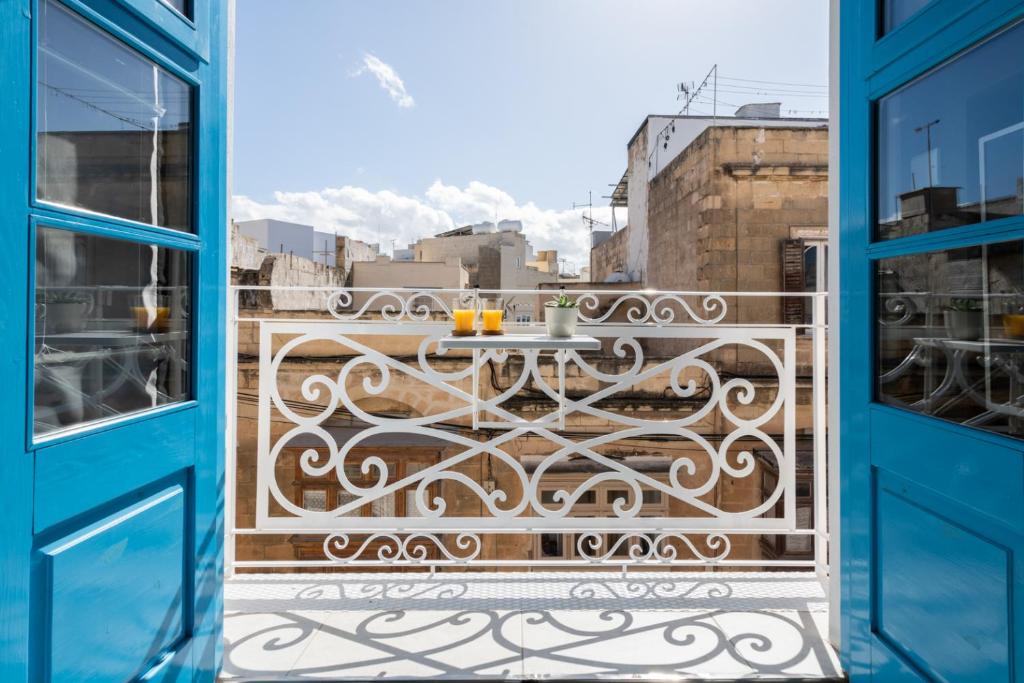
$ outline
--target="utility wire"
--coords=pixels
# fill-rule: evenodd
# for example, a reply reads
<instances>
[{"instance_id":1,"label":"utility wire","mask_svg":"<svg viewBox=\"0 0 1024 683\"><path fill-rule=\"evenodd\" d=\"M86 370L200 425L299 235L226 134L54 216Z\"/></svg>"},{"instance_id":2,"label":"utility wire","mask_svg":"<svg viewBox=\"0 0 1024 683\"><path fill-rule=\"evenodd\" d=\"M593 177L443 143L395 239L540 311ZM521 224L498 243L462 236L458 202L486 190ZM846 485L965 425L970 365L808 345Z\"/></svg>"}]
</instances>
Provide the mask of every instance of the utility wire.
<instances>
[{"instance_id":1,"label":"utility wire","mask_svg":"<svg viewBox=\"0 0 1024 683\"><path fill-rule=\"evenodd\" d=\"M728 81L736 81L749 83L753 83L777 85L801 87L827 89L827 85L777 81L763 80L721 76L719 80Z\"/></svg>"}]
</instances>

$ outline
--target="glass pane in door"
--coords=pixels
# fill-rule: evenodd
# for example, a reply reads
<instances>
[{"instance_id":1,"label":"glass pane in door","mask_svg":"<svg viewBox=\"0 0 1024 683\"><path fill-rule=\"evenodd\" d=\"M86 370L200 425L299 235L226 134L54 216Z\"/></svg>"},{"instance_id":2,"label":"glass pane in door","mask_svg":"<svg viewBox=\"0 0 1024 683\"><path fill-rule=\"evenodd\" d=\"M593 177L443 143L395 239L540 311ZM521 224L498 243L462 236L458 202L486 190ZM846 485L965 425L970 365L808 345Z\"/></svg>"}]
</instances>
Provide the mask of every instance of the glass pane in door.
<instances>
[{"instance_id":1,"label":"glass pane in door","mask_svg":"<svg viewBox=\"0 0 1024 683\"><path fill-rule=\"evenodd\" d=\"M163 0L163 2L171 7L177 11L181 14L185 16L189 16L188 8L188 4L187 0Z\"/></svg>"},{"instance_id":2,"label":"glass pane in door","mask_svg":"<svg viewBox=\"0 0 1024 683\"><path fill-rule=\"evenodd\" d=\"M43 1L40 6L37 90L37 162L36 194L40 200L149 224L184 230L192 230L191 195L192 178L191 87L162 68L53 1Z\"/></svg>"},{"instance_id":3,"label":"glass pane in door","mask_svg":"<svg viewBox=\"0 0 1024 683\"><path fill-rule=\"evenodd\" d=\"M878 101L877 239L884 240L949 229L1024 213L1024 24L1019 24Z\"/></svg>"},{"instance_id":4,"label":"glass pane in door","mask_svg":"<svg viewBox=\"0 0 1024 683\"><path fill-rule=\"evenodd\" d=\"M917 12L932 0L883 0L882 5L882 26L883 34L887 33L906 21Z\"/></svg>"},{"instance_id":5,"label":"glass pane in door","mask_svg":"<svg viewBox=\"0 0 1024 683\"><path fill-rule=\"evenodd\" d=\"M955 422L1016 437L1024 437L1024 241L1014 241L881 259L876 265L877 317L877 366L876 395L880 402Z\"/></svg>"},{"instance_id":6,"label":"glass pane in door","mask_svg":"<svg viewBox=\"0 0 1024 683\"><path fill-rule=\"evenodd\" d=\"M42 226L37 231L35 262L34 432L37 436L189 399L191 385L190 362L191 258L187 252L149 244L138 243Z\"/></svg>"}]
</instances>

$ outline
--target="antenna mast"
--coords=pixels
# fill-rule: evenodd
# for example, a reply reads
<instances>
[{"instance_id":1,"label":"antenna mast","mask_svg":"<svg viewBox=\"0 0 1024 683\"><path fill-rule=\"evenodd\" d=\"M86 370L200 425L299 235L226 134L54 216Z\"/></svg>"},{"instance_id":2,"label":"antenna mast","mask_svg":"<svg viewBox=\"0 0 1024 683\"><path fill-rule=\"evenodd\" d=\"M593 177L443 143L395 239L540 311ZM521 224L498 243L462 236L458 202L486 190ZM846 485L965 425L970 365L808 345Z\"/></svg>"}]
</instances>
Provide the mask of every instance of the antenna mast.
<instances>
[{"instance_id":1,"label":"antenna mast","mask_svg":"<svg viewBox=\"0 0 1024 683\"><path fill-rule=\"evenodd\" d=\"M717 73L718 66L716 62L698 86L681 82L677 84L677 100L685 100L679 114L689 116L691 103L700 96L701 92L710 85L713 90L712 117L714 126L717 122ZM648 157L648 165L651 169L653 159L655 173L659 172L658 156L660 149L668 149L668 144L671 134L675 132L675 122L670 120L656 137L653 149Z\"/></svg>"},{"instance_id":2,"label":"antenna mast","mask_svg":"<svg viewBox=\"0 0 1024 683\"><path fill-rule=\"evenodd\" d=\"M324 265L328 265L328 256L334 253L334 251L328 249L328 240L325 238L323 250L314 250L314 262L317 256L322 255L323 257Z\"/></svg>"},{"instance_id":3,"label":"antenna mast","mask_svg":"<svg viewBox=\"0 0 1024 683\"><path fill-rule=\"evenodd\" d=\"M581 217L584 224L588 226L588 230L592 235L595 225L601 225L606 227L610 227L608 224L593 218L592 213L592 192L588 190L588 203L581 203L573 202L572 207L573 210L580 209L584 209L585 211Z\"/></svg>"},{"instance_id":4,"label":"antenna mast","mask_svg":"<svg viewBox=\"0 0 1024 683\"><path fill-rule=\"evenodd\" d=\"M702 90L708 86L710 80L713 91L713 118L717 118L717 70L718 66L716 62L709 71L699 86L693 88L692 83L689 87L684 83L678 84L677 89L679 93L677 96L677 100L686 98L680 114L689 114L690 104L699 96Z\"/></svg>"}]
</instances>

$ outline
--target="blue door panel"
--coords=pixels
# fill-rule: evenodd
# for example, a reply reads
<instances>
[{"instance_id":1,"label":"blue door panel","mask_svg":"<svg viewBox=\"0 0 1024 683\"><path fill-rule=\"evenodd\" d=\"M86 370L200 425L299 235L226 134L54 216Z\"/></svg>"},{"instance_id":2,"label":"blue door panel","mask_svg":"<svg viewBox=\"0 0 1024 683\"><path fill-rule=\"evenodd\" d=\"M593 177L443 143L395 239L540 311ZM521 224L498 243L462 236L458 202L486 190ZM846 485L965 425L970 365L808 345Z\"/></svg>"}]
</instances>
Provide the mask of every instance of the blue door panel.
<instances>
[{"instance_id":1,"label":"blue door panel","mask_svg":"<svg viewBox=\"0 0 1024 683\"><path fill-rule=\"evenodd\" d=\"M850 681L864 680L881 681L888 683L929 683L922 673L911 665L903 653L899 653L883 639L873 637L867 653L867 661L870 666L868 673L850 671Z\"/></svg>"},{"instance_id":2,"label":"blue door panel","mask_svg":"<svg viewBox=\"0 0 1024 683\"><path fill-rule=\"evenodd\" d=\"M195 456L196 412L193 408L171 412L158 418L137 420L118 429L118 445L112 446L106 433L89 434L51 448L37 450L35 485L37 503L35 509L35 528L38 533L64 520L94 508L106 501L135 491L154 481L191 466Z\"/></svg>"},{"instance_id":3,"label":"blue door panel","mask_svg":"<svg viewBox=\"0 0 1024 683\"><path fill-rule=\"evenodd\" d=\"M878 12L886 1L840 0L840 127L830 133L839 136L840 369L842 660L852 682L1024 681L1024 537L1024 441L875 403L879 318L876 275L878 260L1024 238L1024 219L1021 215L875 242L877 175L879 168L878 99L935 69L962 51L1024 19L1022 0L933 0L895 30L878 38ZM959 286L954 282L933 283L925 294L948 296ZM948 127L956 119L939 113Z\"/></svg>"},{"instance_id":4,"label":"blue door panel","mask_svg":"<svg viewBox=\"0 0 1024 683\"><path fill-rule=\"evenodd\" d=\"M185 552L187 495L179 483L41 548L40 572L46 576L43 599L50 609L42 636L42 657L52 681L90 680L115 682L134 679L153 667L179 641L184 640L190 589L185 575L189 565Z\"/></svg>"},{"instance_id":5,"label":"blue door panel","mask_svg":"<svg viewBox=\"0 0 1024 683\"><path fill-rule=\"evenodd\" d=\"M970 529L964 523L977 517L950 498L933 494L903 478L876 471L875 514L876 632L894 648L932 677L943 681L984 682L1010 681L1012 658L1010 601L1014 558L1014 550L990 535L999 533L998 522Z\"/></svg>"},{"instance_id":6,"label":"blue door panel","mask_svg":"<svg viewBox=\"0 0 1024 683\"><path fill-rule=\"evenodd\" d=\"M1011 520L1024 520L1024 459L1020 451L973 434L966 428L882 406L873 406L871 410L871 426L874 433L906 436L873 440L871 452L871 465L895 473L998 519Z\"/></svg>"},{"instance_id":7,"label":"blue door panel","mask_svg":"<svg viewBox=\"0 0 1024 683\"><path fill-rule=\"evenodd\" d=\"M0 439L0 500L4 501L0 536L0 682L29 683L52 681L214 681L220 668L222 619L222 547L226 249L227 4L218 0L189 0L187 18L160 0L52 0L88 24L157 63L193 88L189 210L193 215L191 234L36 200L36 60L41 16L39 0L4 0L0 2L0 231L6 248L0 251L0 374ZM145 245L154 243L193 252L191 334L191 401L54 433L33 442L33 370L39 351L33 342L32 325L40 313L33 264L34 226L39 222L66 224L77 232L108 235ZM76 280L72 287L93 286Z\"/></svg>"}]
</instances>

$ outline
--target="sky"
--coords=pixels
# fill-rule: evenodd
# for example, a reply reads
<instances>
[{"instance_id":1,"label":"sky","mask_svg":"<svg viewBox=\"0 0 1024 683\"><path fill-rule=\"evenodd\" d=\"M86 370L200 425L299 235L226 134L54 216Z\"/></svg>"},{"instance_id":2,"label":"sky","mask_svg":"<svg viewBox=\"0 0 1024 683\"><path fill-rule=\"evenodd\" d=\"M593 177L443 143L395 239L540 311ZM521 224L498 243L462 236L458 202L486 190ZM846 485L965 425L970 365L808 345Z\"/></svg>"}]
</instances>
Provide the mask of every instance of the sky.
<instances>
[{"instance_id":1,"label":"sky","mask_svg":"<svg viewBox=\"0 0 1024 683\"><path fill-rule=\"evenodd\" d=\"M626 144L648 114L678 113L677 82L699 82L718 63L718 113L729 115L743 102L782 101L784 116L825 116L827 74L828 0L287 0L240 0L237 5L232 216L237 220L275 218L313 225L370 242L381 241L387 251L448 228L484 220L520 219L535 249L554 248L575 264L586 264L590 233L573 204L585 203L592 191L595 219L611 222L606 196L626 169ZM690 113L711 113L710 96L692 104ZM625 210L618 210L619 226L626 222Z\"/></svg>"}]
</instances>

